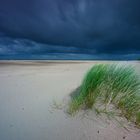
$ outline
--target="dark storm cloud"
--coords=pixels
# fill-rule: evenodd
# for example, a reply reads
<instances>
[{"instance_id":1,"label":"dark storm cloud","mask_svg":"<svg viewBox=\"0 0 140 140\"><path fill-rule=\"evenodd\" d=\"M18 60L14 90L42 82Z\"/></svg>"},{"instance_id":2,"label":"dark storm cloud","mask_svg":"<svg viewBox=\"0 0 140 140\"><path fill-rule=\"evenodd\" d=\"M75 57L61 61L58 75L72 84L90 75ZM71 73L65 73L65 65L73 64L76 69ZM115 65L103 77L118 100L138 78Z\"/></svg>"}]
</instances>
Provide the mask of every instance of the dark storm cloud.
<instances>
[{"instance_id":1,"label":"dark storm cloud","mask_svg":"<svg viewBox=\"0 0 140 140\"><path fill-rule=\"evenodd\" d=\"M110 0L11 0L5 0L0 2L0 31L7 35L7 36L25 38L48 44L46 45L41 45L40 44L38 48L37 45L33 45L30 49L27 47L23 46L23 51L16 51L24 54L26 48L28 53L44 54L48 51L49 45L52 48L52 52L56 52L53 50L54 46L63 46L63 49L57 49L58 53L64 50L64 53L73 53L96 54L128 54L140 53L140 1L136 0L116 0L118 1ZM17 49L10 49L10 50L15 52ZM70 51L72 46L75 48Z\"/></svg>"},{"instance_id":2,"label":"dark storm cloud","mask_svg":"<svg viewBox=\"0 0 140 140\"><path fill-rule=\"evenodd\" d=\"M76 54L80 53L84 54L85 53L90 54L95 53L94 50L90 50L86 48L83 48L79 49L79 47L75 47L71 46L67 47L66 46L50 45L45 44L37 43L33 41L25 39L12 39L8 37L1 37L0 40L0 55L4 55L5 53L8 54L32 54L37 55L42 54L44 55L48 53L78 53Z\"/></svg>"}]
</instances>

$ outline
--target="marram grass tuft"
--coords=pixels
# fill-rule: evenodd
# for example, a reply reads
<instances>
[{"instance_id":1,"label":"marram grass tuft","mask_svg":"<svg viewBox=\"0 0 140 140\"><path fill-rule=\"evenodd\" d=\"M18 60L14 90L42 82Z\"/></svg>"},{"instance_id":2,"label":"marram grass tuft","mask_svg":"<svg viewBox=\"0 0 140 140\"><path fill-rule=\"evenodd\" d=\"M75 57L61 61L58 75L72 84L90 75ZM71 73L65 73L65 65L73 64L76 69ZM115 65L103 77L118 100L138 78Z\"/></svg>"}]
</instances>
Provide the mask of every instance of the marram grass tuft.
<instances>
[{"instance_id":1,"label":"marram grass tuft","mask_svg":"<svg viewBox=\"0 0 140 140\"><path fill-rule=\"evenodd\" d=\"M133 67L129 66L118 65L110 64L96 64L88 71L81 84L79 93L77 96L73 97L69 107L69 113L73 114L81 108L85 108L89 109L95 107L97 108L95 109L100 109L97 104L102 104L105 111L106 109L107 111L109 104L113 104L116 108L121 110L121 114L125 116L127 119L132 121L139 125L140 125L140 82L139 75L137 75Z\"/></svg>"}]
</instances>

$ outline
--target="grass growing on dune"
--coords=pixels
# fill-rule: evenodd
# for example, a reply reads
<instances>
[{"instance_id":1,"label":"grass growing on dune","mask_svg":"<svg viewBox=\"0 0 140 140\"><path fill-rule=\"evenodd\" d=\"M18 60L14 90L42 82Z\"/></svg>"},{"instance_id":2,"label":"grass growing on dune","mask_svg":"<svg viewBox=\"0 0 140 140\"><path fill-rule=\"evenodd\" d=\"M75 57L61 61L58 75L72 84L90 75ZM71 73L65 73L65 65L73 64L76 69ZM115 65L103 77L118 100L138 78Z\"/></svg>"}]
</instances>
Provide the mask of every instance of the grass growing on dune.
<instances>
[{"instance_id":1,"label":"grass growing on dune","mask_svg":"<svg viewBox=\"0 0 140 140\"><path fill-rule=\"evenodd\" d=\"M87 73L80 87L80 91L78 95L72 98L69 109L69 113L73 114L81 108L85 108L89 109L93 107L94 107L98 110L101 110L98 104L102 104L102 110L103 110L107 111L110 105L112 104L117 108L121 110L122 115L123 115L129 120L131 120L140 125L140 83L139 76L138 76L133 68L129 66L123 66L111 64L98 64L94 66L93 66Z\"/></svg>"}]
</instances>

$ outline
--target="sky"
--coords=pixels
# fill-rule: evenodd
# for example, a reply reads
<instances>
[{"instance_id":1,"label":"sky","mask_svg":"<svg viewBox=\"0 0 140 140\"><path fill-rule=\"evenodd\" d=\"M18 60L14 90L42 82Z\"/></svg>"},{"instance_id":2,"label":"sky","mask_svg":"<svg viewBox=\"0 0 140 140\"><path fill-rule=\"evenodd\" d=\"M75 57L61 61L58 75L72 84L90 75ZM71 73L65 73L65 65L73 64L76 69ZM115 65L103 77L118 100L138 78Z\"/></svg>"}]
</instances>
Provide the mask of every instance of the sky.
<instances>
[{"instance_id":1,"label":"sky","mask_svg":"<svg viewBox=\"0 0 140 140\"><path fill-rule=\"evenodd\" d=\"M0 59L113 59L126 60L136 59L140 58L140 0L72 0L6 0L2 1L2 0L0 2Z\"/></svg>"}]
</instances>

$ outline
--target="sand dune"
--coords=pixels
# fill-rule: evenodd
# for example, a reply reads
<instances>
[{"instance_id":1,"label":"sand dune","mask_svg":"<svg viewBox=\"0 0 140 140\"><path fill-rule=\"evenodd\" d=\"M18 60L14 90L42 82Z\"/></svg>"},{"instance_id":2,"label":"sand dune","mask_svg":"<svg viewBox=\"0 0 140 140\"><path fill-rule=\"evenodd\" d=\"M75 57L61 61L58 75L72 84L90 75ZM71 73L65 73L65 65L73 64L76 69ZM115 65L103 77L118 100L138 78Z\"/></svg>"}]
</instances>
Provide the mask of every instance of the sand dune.
<instances>
[{"instance_id":1,"label":"sand dune","mask_svg":"<svg viewBox=\"0 0 140 140\"><path fill-rule=\"evenodd\" d=\"M66 113L66 109L70 94L79 86L84 75L88 69L92 67L96 63L116 63L118 62L94 61L81 62L65 61L36 61L1 61L0 64L0 140L119 140L123 139L130 140L140 140L140 129L137 129L133 124L129 123L123 118L119 118L120 124L113 118L109 120L106 116L96 116L93 111L87 111L86 113L82 111L77 114L76 116L72 117ZM140 69L140 62L120 62L123 64L129 64L134 65L138 73Z\"/></svg>"}]
</instances>

